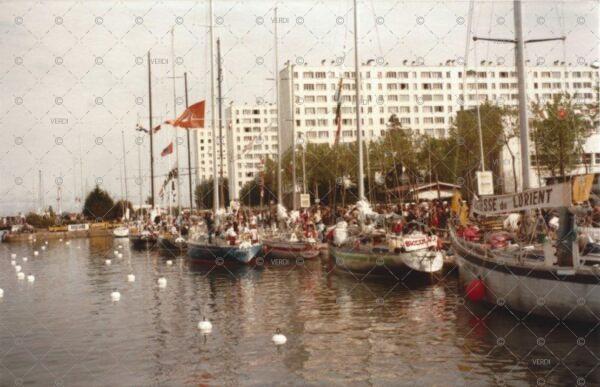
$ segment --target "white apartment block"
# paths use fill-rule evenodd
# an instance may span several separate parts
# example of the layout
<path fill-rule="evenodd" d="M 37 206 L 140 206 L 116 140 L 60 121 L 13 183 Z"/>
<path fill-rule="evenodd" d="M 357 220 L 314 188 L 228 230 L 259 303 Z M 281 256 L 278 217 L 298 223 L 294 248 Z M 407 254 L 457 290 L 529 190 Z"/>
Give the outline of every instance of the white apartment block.
<path fill-rule="evenodd" d="M 466 108 L 476 107 L 478 101 L 513 106 L 518 106 L 518 92 L 515 66 L 501 66 L 486 62 L 472 67 L 468 72 L 466 81 L 463 77 L 464 67 L 449 62 L 445 65 L 431 66 L 382 66 L 371 64 L 361 65 L 361 122 L 364 140 L 370 141 L 382 135 L 390 118 L 394 113 L 399 119 L 403 128 L 410 128 L 417 133 L 438 137 L 447 135 L 454 116 L 461 108 L 463 93 L 463 84 L 466 83 Z M 284 151 L 293 146 L 294 139 L 302 136 L 314 143 L 333 143 L 336 135 L 335 115 L 336 105 L 334 98 L 340 78 L 342 78 L 342 122 L 340 142 L 356 141 L 356 123 L 354 69 L 331 65 L 312 66 L 287 64 L 280 72 L 280 97 L 282 132 L 282 146 Z M 567 66 L 556 64 L 552 66 L 528 66 L 527 71 L 527 92 L 530 101 L 548 99 L 564 90 L 573 94 L 580 102 L 591 103 L 598 98 L 596 89 L 599 81 L 599 71 L 589 66 Z"/>
<path fill-rule="evenodd" d="M 232 104 L 226 109 L 227 131 L 227 142 L 229 177 L 229 188 L 233 198 L 238 199 L 241 188 L 247 183 L 255 179 L 262 169 L 266 158 L 276 160 L 278 152 L 277 119 L 277 110 L 274 104 L 265 103 L 260 105 Z"/>
<path fill-rule="evenodd" d="M 196 172 L 197 184 L 199 184 L 203 181 L 212 178 L 213 174 L 213 135 L 211 127 L 194 130 L 197 134 L 197 161 Z M 227 126 L 224 124 L 222 129 L 223 147 L 223 176 L 228 178 L 227 159 L 226 132 Z M 217 165 L 217 175 L 220 170 L 219 143 L 217 139 L 216 149 Z M 216 132 L 218 137 L 218 129 L 217 127 Z"/>

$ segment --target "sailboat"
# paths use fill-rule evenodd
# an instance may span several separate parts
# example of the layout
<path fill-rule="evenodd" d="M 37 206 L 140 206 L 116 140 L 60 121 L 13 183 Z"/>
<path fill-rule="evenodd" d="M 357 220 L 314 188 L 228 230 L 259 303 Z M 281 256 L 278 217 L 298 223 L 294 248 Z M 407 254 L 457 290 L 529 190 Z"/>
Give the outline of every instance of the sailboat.
<path fill-rule="evenodd" d="M 356 0 L 354 0 L 354 37 L 355 71 L 356 113 L 356 125 L 358 152 L 358 193 L 359 199 L 356 205 L 359 215 L 359 221 L 361 228 L 359 235 L 348 237 L 348 229 L 345 221 L 338 222 L 335 228 L 335 235 L 334 240 L 329 249 L 330 254 L 335 271 L 376 275 L 398 275 L 402 278 L 409 274 L 429 274 L 441 271 L 444 263 L 443 255 L 432 246 L 433 240 L 427 235 L 414 235 L 414 241 L 409 249 L 403 241 L 403 247 L 398 246 L 398 241 L 386 241 L 386 237 L 365 233 L 362 226 L 367 218 L 376 216 L 366 199 L 364 189 L 363 142 L 362 136 L 361 119 L 360 72 L 359 66 L 357 4 Z"/>
<path fill-rule="evenodd" d="M 154 174 L 154 163 L 153 140 L 153 132 L 154 132 L 152 108 L 153 109 L 152 98 L 151 54 L 149 50 L 147 54 L 148 72 L 148 89 L 149 125 L 146 131 L 149 135 L 150 143 L 149 152 L 150 150 L 150 166 L 151 204 L 150 220 L 153 220 L 155 215 Z M 140 250 L 149 250 L 155 248 L 157 245 L 157 235 L 153 232 L 141 229 L 141 224 L 139 224 L 136 232 L 129 236 L 133 247 L 134 248 Z M 139 125 L 136 130 L 144 131 Z"/>
<path fill-rule="evenodd" d="M 235 237 L 228 240 L 218 237 L 210 238 L 206 237 L 200 239 L 187 241 L 188 251 L 188 256 L 192 262 L 205 262 L 221 264 L 252 264 L 262 249 L 262 244 L 258 243 L 247 236 L 242 236 L 239 241 Z M 213 1 L 209 1 L 210 29 L 210 54 L 211 62 L 210 66 L 211 80 L 211 116 L 213 136 L 213 155 L 217 154 L 215 129 L 216 125 L 215 114 L 214 57 L 214 26 Z M 217 157 L 213 157 L 213 213 L 215 217 L 215 221 L 219 222 L 224 210 L 220 209 L 219 196 L 221 180 L 218 173 L 217 166 Z M 219 95 L 219 123 L 222 124 L 221 115 L 222 107 L 221 88 L 222 78 L 220 48 L 219 40 L 217 57 L 218 69 Z M 220 152 L 221 166 L 223 162 L 223 153 Z M 221 132 L 219 134 L 219 142 L 222 142 Z"/>
<path fill-rule="evenodd" d="M 280 260 L 299 259 L 313 259 L 319 256 L 319 250 L 316 243 L 316 240 L 302 236 L 298 237 L 293 230 L 287 233 L 279 233 L 268 237 L 263 240 L 263 251 L 266 258 L 272 260 L 276 259 Z M 279 22 L 277 15 L 277 7 L 274 8 L 274 40 L 275 48 L 274 52 L 275 58 L 275 90 L 277 110 L 277 122 L 278 138 L 282 139 L 279 115 L 280 110 L 279 95 L 278 43 L 277 26 Z M 278 197 L 277 214 L 281 224 L 283 219 L 287 217 L 287 212 L 283 206 L 282 169 L 282 147 L 278 146 L 278 167 L 277 179 L 278 189 Z"/>
<path fill-rule="evenodd" d="M 515 40 L 510 42 L 516 45 L 515 57 L 519 90 L 519 108 L 523 188 L 521 192 L 504 195 L 488 195 L 473 199 L 471 211 L 480 216 L 493 216 L 519 212 L 528 219 L 536 210 L 555 209 L 560 216 L 555 247 L 548 238 L 538 243 L 493 243 L 502 237 L 493 233 L 486 236 L 487 241 L 481 241 L 476 237 L 466 237 L 462 230 L 468 226 L 464 224 L 462 229 L 455 225 L 450 225 L 450 235 L 453 249 L 456 253 L 459 270 L 459 283 L 464 288 L 467 298 L 474 302 L 483 302 L 526 314 L 531 314 L 559 320 L 572 320 L 597 323 L 600 315 L 600 255 L 579 248 L 576 238 L 575 218 L 583 209 L 572 204 L 574 197 L 571 183 L 562 183 L 531 189 L 529 179 L 529 137 L 525 88 L 524 44 L 521 17 L 521 0 L 514 0 Z"/>
<path fill-rule="evenodd" d="M 116 238 L 127 238 L 129 235 L 129 228 L 127 225 L 129 209 L 125 207 L 128 203 L 127 173 L 126 162 L 126 155 L 125 146 L 124 133 L 125 132 L 121 131 L 122 137 L 123 167 L 124 175 L 125 199 L 123 203 L 122 208 L 123 220 L 125 221 L 125 225 L 117 227 L 113 230 L 113 236 Z"/>

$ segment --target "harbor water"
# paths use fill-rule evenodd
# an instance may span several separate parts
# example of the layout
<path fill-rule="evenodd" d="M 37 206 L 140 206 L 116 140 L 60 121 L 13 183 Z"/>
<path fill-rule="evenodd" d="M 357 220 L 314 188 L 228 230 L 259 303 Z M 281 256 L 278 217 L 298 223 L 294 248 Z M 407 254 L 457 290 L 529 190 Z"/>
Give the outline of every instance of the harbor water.
<path fill-rule="evenodd" d="M 333 273 L 326 258 L 315 261 L 257 267 L 224 268 L 216 266 L 191 266 L 184 256 L 176 257 L 153 252 L 131 250 L 126 239 L 95 238 L 52 242 L 42 251 L 40 243 L 0 244 L 0 286 L 5 292 L 0 301 L 0 386 L 24 385 L 91 386 L 143 385 L 410 385 L 600 385 L 600 339 L 597 327 L 534 318 L 465 302 L 453 273 L 445 273 L 429 283 L 401 280 L 368 279 Z M 33 273 L 36 281 L 18 280 L 10 260 L 13 252 L 26 275 Z M 287 338 L 287 344 L 275 347 L 270 339 L 278 328 Z M 205 317 L 214 325 L 210 334 L 202 334 L 196 326 Z M 116 288 L 122 296 L 118 302 L 111 301 L 111 292 Z M 165 288 L 156 284 L 159 277 L 167 279 Z M 126 281 L 129 273 L 136 274 L 135 282 Z"/>

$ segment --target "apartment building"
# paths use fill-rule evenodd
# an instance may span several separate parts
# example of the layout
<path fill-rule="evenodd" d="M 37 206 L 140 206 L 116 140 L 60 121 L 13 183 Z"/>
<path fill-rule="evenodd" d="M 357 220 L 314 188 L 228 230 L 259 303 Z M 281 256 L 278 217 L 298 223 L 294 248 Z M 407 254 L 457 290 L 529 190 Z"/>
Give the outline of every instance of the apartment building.
<path fill-rule="evenodd" d="M 197 159 L 196 172 L 197 182 L 199 185 L 202 181 L 213 178 L 213 134 L 211 128 L 207 127 L 207 128 L 195 130 L 197 137 Z M 222 158 L 223 162 L 223 176 L 228 177 L 227 161 L 226 130 L 226 125 L 222 127 L 223 154 Z M 220 170 L 220 146 L 217 138 L 216 151 L 215 157 L 217 157 L 217 174 Z"/>
<path fill-rule="evenodd" d="M 230 176 L 229 183 L 229 188 L 233 198 L 239 198 L 239 193 L 244 184 L 252 181 L 263 168 L 263 164 L 267 158 L 276 159 L 278 153 L 277 118 L 277 110 L 275 105 L 266 103 L 261 105 L 233 104 L 226 109 L 227 129 L 228 175 Z"/>
<path fill-rule="evenodd" d="M 417 66 L 405 64 L 401 66 L 380 66 L 371 61 L 361 66 L 361 122 L 364 140 L 368 141 L 377 138 L 383 134 L 392 115 L 397 116 L 403 128 L 410 128 L 417 133 L 438 137 L 446 136 L 456 112 L 461 109 L 465 98 L 465 108 L 471 108 L 486 100 L 496 104 L 516 107 L 518 103 L 517 75 L 513 66 L 505 66 L 484 62 L 468 71 L 465 78 L 463 66 L 454 65 L 452 61 L 436 66 Z M 314 143 L 334 143 L 336 135 L 335 113 L 336 109 L 335 95 L 341 78 L 341 122 L 340 142 L 356 141 L 356 122 L 354 69 L 332 65 L 308 66 L 287 63 L 280 73 L 280 97 L 282 132 L 282 146 L 285 151 L 293 145 L 294 139 L 301 136 Z M 546 100 L 565 89 L 570 92 L 581 102 L 589 103 L 598 99 L 597 90 L 599 75 L 598 69 L 590 66 L 566 66 L 556 63 L 550 66 L 529 66 L 527 70 L 527 90 L 529 100 Z"/>

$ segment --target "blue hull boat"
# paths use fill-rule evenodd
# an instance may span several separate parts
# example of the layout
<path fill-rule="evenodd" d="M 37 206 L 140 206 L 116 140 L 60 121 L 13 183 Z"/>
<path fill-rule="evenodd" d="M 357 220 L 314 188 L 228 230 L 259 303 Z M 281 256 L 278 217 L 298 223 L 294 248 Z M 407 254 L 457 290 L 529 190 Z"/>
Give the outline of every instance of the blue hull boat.
<path fill-rule="evenodd" d="M 253 245 L 249 247 L 243 247 L 220 244 L 210 244 L 199 242 L 188 242 L 188 255 L 192 261 L 204 261 L 213 262 L 219 264 L 229 264 L 233 263 L 238 264 L 250 264 L 261 251 L 262 249 L 262 244 Z"/>

